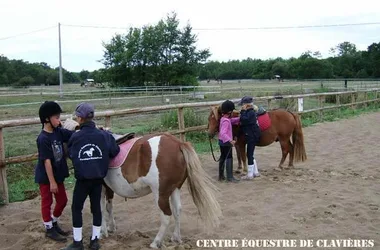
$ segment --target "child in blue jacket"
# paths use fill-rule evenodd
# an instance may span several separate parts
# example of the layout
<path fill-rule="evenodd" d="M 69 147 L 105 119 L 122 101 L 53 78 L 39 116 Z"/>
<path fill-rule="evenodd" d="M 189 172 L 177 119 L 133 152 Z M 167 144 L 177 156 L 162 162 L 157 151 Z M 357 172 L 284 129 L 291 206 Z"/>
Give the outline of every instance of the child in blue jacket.
<path fill-rule="evenodd" d="M 82 211 L 85 200 L 89 195 L 91 206 L 91 212 L 93 215 L 93 225 L 92 236 L 90 242 L 90 249 L 99 249 L 100 247 L 98 240 L 100 236 L 100 232 L 102 219 L 101 208 L 101 194 L 103 182 L 103 178 L 107 175 L 110 159 L 114 158 L 120 151 L 120 149 L 112 135 L 106 131 L 98 129 L 93 121 L 94 115 L 94 106 L 88 103 L 82 103 L 77 106 L 75 113 L 77 117 L 77 121 L 80 125 L 80 130 L 72 135 L 68 143 L 69 156 L 72 161 L 74 168 L 76 181 L 73 194 L 72 208 L 73 236 L 74 240 L 72 244 L 67 247 L 66 250 L 83 249 L 82 236 Z"/>
<path fill-rule="evenodd" d="M 254 178 L 260 176 L 260 174 L 258 170 L 257 163 L 254 157 L 254 151 L 256 146 L 260 140 L 261 134 L 260 128 L 258 122 L 256 113 L 253 108 L 253 98 L 248 96 L 244 96 L 239 104 L 243 106 L 240 115 L 240 127 L 245 136 L 247 145 L 248 172 L 247 175 L 240 178 L 244 180 L 249 180 Z"/>

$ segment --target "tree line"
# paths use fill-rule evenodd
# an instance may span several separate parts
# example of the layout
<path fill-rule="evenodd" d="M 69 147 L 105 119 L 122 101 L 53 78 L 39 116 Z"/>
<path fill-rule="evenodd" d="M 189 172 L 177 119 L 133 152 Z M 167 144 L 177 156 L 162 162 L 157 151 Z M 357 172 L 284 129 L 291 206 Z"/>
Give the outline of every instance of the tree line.
<path fill-rule="evenodd" d="M 48 64 L 44 62 L 36 63 L 30 63 L 26 61 L 20 60 L 10 59 L 0 54 L 0 86 L 4 86 L 25 87 L 32 85 L 59 85 L 59 68 L 51 68 Z M 63 78 L 63 82 L 79 82 L 80 80 L 79 74 L 70 72 L 64 69 L 62 70 Z"/>
<path fill-rule="evenodd" d="M 286 59 L 280 57 L 266 60 L 248 58 L 243 60 L 231 60 L 226 62 L 206 61 L 212 55 L 208 49 L 199 50 L 196 46 L 197 38 L 192 32 L 192 28 L 189 23 L 183 28 L 179 28 L 179 21 L 175 13 L 171 13 L 154 25 L 147 25 L 140 28 L 130 28 L 126 34 L 117 34 L 112 37 L 109 42 L 103 43 L 104 53 L 101 61 L 105 67 L 94 71 L 69 72 L 63 68 L 63 82 L 79 82 L 91 77 L 97 82 L 108 82 L 112 86 L 172 85 L 196 85 L 198 80 L 215 79 L 270 79 L 276 75 L 289 79 L 348 78 L 375 78 L 380 77 L 380 42 L 371 44 L 363 52 L 357 49 L 355 44 L 345 41 L 331 48 L 329 58 L 322 58 L 320 52 L 306 51 L 299 56 Z M 31 63 L 20 60 L 12 60 L 0 54 L 0 86 L 55 85 L 59 85 L 59 69 L 51 67 L 45 63 Z"/>
<path fill-rule="evenodd" d="M 376 78 L 380 77 L 380 42 L 371 44 L 365 51 L 359 51 L 354 44 L 346 41 L 339 44 L 335 47 L 330 49 L 330 57 L 322 59 L 319 51 L 314 52 L 308 51 L 303 53 L 297 58 L 284 59 L 280 57 L 273 59 L 264 60 L 247 58 L 241 61 L 237 60 L 233 60 L 226 62 L 211 61 L 201 66 L 199 73 L 199 78 L 203 80 L 206 79 L 269 79 L 278 74 L 281 78 L 296 79 L 346 78 Z"/>

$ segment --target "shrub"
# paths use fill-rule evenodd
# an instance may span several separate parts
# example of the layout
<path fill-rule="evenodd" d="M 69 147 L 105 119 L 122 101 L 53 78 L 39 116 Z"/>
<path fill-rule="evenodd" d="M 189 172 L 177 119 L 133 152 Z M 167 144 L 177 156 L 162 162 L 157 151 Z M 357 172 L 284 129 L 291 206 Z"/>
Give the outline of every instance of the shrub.
<path fill-rule="evenodd" d="M 184 117 L 185 127 L 190 127 L 197 126 L 205 124 L 205 117 L 196 113 L 193 109 L 186 108 L 188 109 L 184 109 Z M 177 110 L 171 110 L 161 115 L 161 126 L 167 129 L 178 129 L 178 119 Z"/>
<path fill-rule="evenodd" d="M 31 77 L 29 76 L 24 77 L 20 78 L 17 82 L 13 84 L 13 87 L 19 88 L 28 87 L 34 84 L 35 80 Z"/>

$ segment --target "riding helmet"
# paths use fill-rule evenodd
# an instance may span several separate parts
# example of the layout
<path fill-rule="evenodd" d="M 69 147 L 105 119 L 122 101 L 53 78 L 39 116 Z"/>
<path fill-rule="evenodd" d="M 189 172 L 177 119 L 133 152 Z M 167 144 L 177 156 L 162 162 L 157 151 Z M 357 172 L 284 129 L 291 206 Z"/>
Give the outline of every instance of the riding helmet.
<path fill-rule="evenodd" d="M 223 114 L 230 112 L 231 112 L 235 109 L 235 105 L 232 101 L 228 100 L 227 100 L 223 102 L 221 107 L 222 113 L 225 113 Z"/>
<path fill-rule="evenodd" d="M 49 119 L 51 116 L 56 115 L 62 113 L 62 110 L 58 103 L 57 103 L 53 101 L 46 101 L 40 106 L 39 113 L 39 117 L 42 124 L 46 123 L 47 122 L 46 119 Z"/>

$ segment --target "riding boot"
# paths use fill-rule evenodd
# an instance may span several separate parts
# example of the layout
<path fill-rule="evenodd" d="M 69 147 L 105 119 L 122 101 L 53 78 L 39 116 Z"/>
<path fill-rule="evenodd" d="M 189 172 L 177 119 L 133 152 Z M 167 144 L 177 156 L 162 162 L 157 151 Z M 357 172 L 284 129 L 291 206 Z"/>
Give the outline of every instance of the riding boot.
<path fill-rule="evenodd" d="M 233 183 L 239 182 L 239 180 L 234 178 L 233 173 L 233 159 L 231 158 L 227 159 L 226 158 L 226 163 L 227 177 L 227 181 L 230 182 L 235 182 Z"/>
<path fill-rule="evenodd" d="M 45 236 L 58 242 L 66 242 L 67 240 L 67 238 L 59 234 L 56 230 L 57 229 L 53 227 L 51 228 L 47 228 L 46 231 Z"/>
<path fill-rule="evenodd" d="M 225 161 L 223 161 L 222 158 L 219 162 L 219 179 L 217 180 L 222 181 L 226 180 L 225 179 L 224 173 L 225 165 Z"/>
<path fill-rule="evenodd" d="M 53 222 L 53 229 L 54 227 L 57 232 L 58 233 L 63 236 L 69 236 L 69 232 L 67 231 L 62 230 L 60 226 L 59 226 L 57 222 Z"/>
<path fill-rule="evenodd" d="M 247 175 L 241 177 L 242 180 L 250 180 L 254 178 L 254 165 L 248 165 L 248 170 Z"/>
<path fill-rule="evenodd" d="M 260 175 L 259 171 L 258 170 L 258 166 L 255 158 L 254 161 L 254 166 L 253 173 L 254 177 L 259 177 Z"/>

